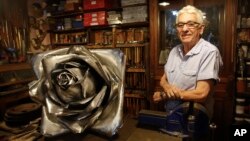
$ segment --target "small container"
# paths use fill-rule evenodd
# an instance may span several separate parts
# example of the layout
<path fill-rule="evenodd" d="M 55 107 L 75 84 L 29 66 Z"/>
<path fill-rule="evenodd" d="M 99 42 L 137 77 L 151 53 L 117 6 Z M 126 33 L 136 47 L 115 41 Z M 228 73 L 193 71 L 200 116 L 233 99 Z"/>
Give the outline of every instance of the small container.
<path fill-rule="evenodd" d="M 237 92 L 245 92 L 246 90 L 246 79 L 242 77 L 238 77 L 237 80 Z"/>
<path fill-rule="evenodd" d="M 245 64 L 246 72 L 247 75 L 250 75 L 250 62 L 246 62 Z"/>
<path fill-rule="evenodd" d="M 241 46 L 243 52 L 243 56 L 246 57 L 248 56 L 248 46 L 244 45 Z"/>
<path fill-rule="evenodd" d="M 241 16 L 242 15 L 237 15 L 237 28 L 240 28 Z"/>
<path fill-rule="evenodd" d="M 247 18 L 247 24 L 246 22 L 248 28 L 249 26 L 250 28 L 250 18 Z"/>
<path fill-rule="evenodd" d="M 242 123 L 244 120 L 244 118 L 239 117 L 235 117 L 234 120 L 238 123 Z"/>
<path fill-rule="evenodd" d="M 250 124 L 250 118 L 245 118 L 244 120 Z"/>
<path fill-rule="evenodd" d="M 236 113 L 239 114 L 244 114 L 245 108 L 244 104 L 236 104 Z"/>
<path fill-rule="evenodd" d="M 237 98 L 236 101 L 236 108 L 235 109 L 237 110 L 235 110 L 237 114 L 244 114 L 245 113 L 246 103 L 245 105 L 246 99 L 242 98 Z"/>
<path fill-rule="evenodd" d="M 250 113 L 249 109 L 250 111 L 250 105 L 245 105 L 244 112 L 245 114 L 249 114 Z"/>
<path fill-rule="evenodd" d="M 237 98 L 236 101 L 238 103 L 244 103 L 246 100 L 243 98 Z"/>
<path fill-rule="evenodd" d="M 247 26 L 247 18 L 242 18 L 241 25 L 241 27 L 246 28 Z"/>

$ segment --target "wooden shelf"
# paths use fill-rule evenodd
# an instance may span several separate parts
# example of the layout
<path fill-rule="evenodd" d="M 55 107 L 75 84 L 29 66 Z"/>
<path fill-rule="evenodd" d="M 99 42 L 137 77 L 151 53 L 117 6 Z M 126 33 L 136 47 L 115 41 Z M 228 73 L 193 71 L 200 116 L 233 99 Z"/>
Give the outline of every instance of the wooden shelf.
<path fill-rule="evenodd" d="M 111 45 L 88 45 L 84 46 L 87 47 L 89 49 L 104 49 L 115 48 Z"/>
<path fill-rule="evenodd" d="M 146 72 L 145 68 L 128 68 L 127 67 L 126 72 L 131 72 L 142 73 Z"/>
<path fill-rule="evenodd" d="M 89 30 L 102 30 L 109 29 L 111 30 L 113 28 L 130 28 L 143 27 L 147 27 L 149 26 L 149 22 L 134 22 L 132 23 L 123 23 L 119 24 L 105 25 L 100 25 L 90 26 L 79 28 L 70 29 L 60 30 L 48 30 L 48 32 L 53 33 L 67 33 L 72 32 L 70 33 L 75 32 L 81 32 Z"/>
<path fill-rule="evenodd" d="M 30 82 L 35 79 L 35 77 L 31 77 L 33 78 L 29 78 L 20 80 L 9 81 L 5 83 L 0 83 L 0 87 L 4 87 L 14 85 L 26 83 Z"/>
<path fill-rule="evenodd" d="M 236 95 L 237 98 L 250 98 L 250 92 L 237 92 Z"/>
<path fill-rule="evenodd" d="M 143 27 L 147 27 L 149 26 L 149 22 L 147 21 L 143 22 L 139 22 L 127 23 L 116 24 L 104 25 L 99 25 L 84 27 L 85 29 L 96 30 L 106 29 L 119 28 L 117 29 L 124 28 L 130 28 Z"/>
<path fill-rule="evenodd" d="M 24 86 L 22 87 L 16 88 L 11 90 L 0 92 L 0 96 L 10 95 L 13 94 L 23 92 L 27 92 L 28 90 L 28 86 Z"/>
<path fill-rule="evenodd" d="M 247 120 L 237 121 L 235 120 L 233 124 L 234 125 L 238 126 L 239 124 L 241 127 L 248 126 L 250 125 L 250 122 L 246 121 Z"/>
<path fill-rule="evenodd" d="M 100 8 L 94 9 L 84 10 L 83 14 L 84 13 L 87 13 L 101 11 L 122 11 L 122 8 L 120 7 L 114 7 L 112 8 Z"/>
<path fill-rule="evenodd" d="M 124 44 L 116 44 L 116 47 L 120 48 L 124 48 L 135 47 L 144 47 L 148 44 L 146 43 L 126 43 Z"/>
<path fill-rule="evenodd" d="M 129 48 L 140 47 L 144 47 L 148 44 L 146 43 L 127 43 L 123 44 L 116 44 L 116 48 Z M 112 44 L 106 45 L 93 45 L 87 44 L 89 45 L 85 45 L 86 47 L 91 49 L 102 48 L 115 48 Z"/>
<path fill-rule="evenodd" d="M 137 94 L 133 93 L 135 94 L 131 93 L 125 93 L 124 95 L 125 97 L 136 98 L 144 99 L 145 97 L 144 96 L 140 94 Z"/>
<path fill-rule="evenodd" d="M 62 33 L 60 34 L 67 33 L 71 33 L 82 32 L 86 31 L 86 28 L 74 28 L 70 29 L 58 30 L 48 30 L 48 32 L 53 33 Z"/>
<path fill-rule="evenodd" d="M 32 69 L 31 64 L 25 63 L 17 63 L 15 64 L 8 64 L 0 65 L 0 72 L 13 71 L 20 70 L 31 69 L 31 67 Z"/>
<path fill-rule="evenodd" d="M 62 12 L 54 13 L 50 16 L 47 17 L 50 18 L 62 18 L 75 16 L 79 15 L 83 15 L 84 12 L 82 11 L 64 11 Z"/>
<path fill-rule="evenodd" d="M 133 28 L 138 27 L 148 27 L 149 26 L 149 22 L 147 21 L 143 22 L 139 22 L 127 23 L 116 24 L 116 27 L 119 28 L 129 28 L 127 27 L 131 28 L 135 27 Z"/>
<path fill-rule="evenodd" d="M 242 45 L 248 45 L 246 46 L 250 45 L 250 42 L 246 41 L 241 41 L 237 44 Z"/>
<path fill-rule="evenodd" d="M 78 45 L 87 45 L 87 43 L 78 43 L 74 42 L 76 43 L 53 43 L 52 46 L 65 46 Z"/>
<path fill-rule="evenodd" d="M 250 114 L 235 114 L 235 117 L 248 118 L 250 118 Z"/>
<path fill-rule="evenodd" d="M 147 3 L 141 3 L 139 4 L 134 4 L 123 6 L 122 7 L 122 8 L 131 7 L 143 6 L 147 6 Z"/>
<path fill-rule="evenodd" d="M 250 27 L 237 27 L 237 30 L 250 30 Z"/>

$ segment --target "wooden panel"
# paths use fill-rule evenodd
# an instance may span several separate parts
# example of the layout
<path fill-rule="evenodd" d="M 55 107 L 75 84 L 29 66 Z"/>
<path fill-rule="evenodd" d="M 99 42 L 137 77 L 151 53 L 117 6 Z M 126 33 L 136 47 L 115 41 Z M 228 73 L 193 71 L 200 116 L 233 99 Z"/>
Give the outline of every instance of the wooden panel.
<path fill-rule="evenodd" d="M 19 63 L 17 64 L 10 64 L 0 65 L 0 72 L 13 71 L 18 70 L 31 69 L 31 64 L 25 63 Z"/>
<path fill-rule="evenodd" d="M 137 117 L 138 117 L 140 110 L 145 109 L 146 109 L 146 98 L 144 96 L 137 94 L 125 94 L 124 99 L 124 112 L 128 115 L 136 118 Z"/>

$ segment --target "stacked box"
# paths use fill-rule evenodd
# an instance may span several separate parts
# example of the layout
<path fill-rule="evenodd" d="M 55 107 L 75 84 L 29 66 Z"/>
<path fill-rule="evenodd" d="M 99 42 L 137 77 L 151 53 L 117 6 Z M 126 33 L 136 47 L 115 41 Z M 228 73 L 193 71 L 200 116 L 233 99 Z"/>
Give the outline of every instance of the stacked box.
<path fill-rule="evenodd" d="M 123 18 L 122 23 L 126 23 L 139 22 L 143 22 L 147 21 L 148 17 L 147 6 L 138 6 L 134 7 L 127 7 L 123 8 L 122 17 Z"/>
<path fill-rule="evenodd" d="M 147 2 L 147 0 L 121 0 L 121 4 L 122 6 L 126 6 L 138 4 L 146 4 Z"/>
<path fill-rule="evenodd" d="M 72 28 L 72 23 L 71 18 L 64 18 L 64 29 L 67 29 L 65 30 L 70 29 Z"/>
<path fill-rule="evenodd" d="M 103 25 L 107 25 L 107 15 L 106 11 L 99 11 L 97 12 L 85 13 L 84 16 L 84 26 L 90 26 Z"/>
<path fill-rule="evenodd" d="M 83 21 L 82 23 L 83 20 L 82 15 L 78 15 L 80 16 L 76 16 L 76 17 L 72 19 L 72 27 L 75 28 L 83 28 Z"/>
<path fill-rule="evenodd" d="M 108 24 L 111 24 L 109 25 L 114 24 L 121 24 L 122 20 L 121 13 L 120 13 L 116 11 L 109 11 L 108 14 L 108 19 L 107 17 Z"/>
<path fill-rule="evenodd" d="M 111 2 L 108 0 L 84 0 L 83 2 L 83 6 L 84 10 L 96 9 L 103 8 L 110 8 L 111 6 Z"/>
<path fill-rule="evenodd" d="M 81 3 L 80 5 L 80 0 L 67 0 L 64 6 L 64 11 L 77 11 L 82 10 Z"/>

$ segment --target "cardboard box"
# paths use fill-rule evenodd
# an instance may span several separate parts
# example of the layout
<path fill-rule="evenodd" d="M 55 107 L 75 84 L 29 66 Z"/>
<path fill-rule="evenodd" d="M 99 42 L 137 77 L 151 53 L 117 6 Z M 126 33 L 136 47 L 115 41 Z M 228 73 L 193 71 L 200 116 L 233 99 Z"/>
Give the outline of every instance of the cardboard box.
<path fill-rule="evenodd" d="M 106 25 L 108 24 L 107 19 L 107 13 L 104 11 L 100 11 L 98 12 L 85 13 L 84 16 L 84 26 L 91 26 L 102 25 Z"/>
<path fill-rule="evenodd" d="M 111 8 L 111 4 L 112 2 L 108 0 L 84 0 L 83 2 L 83 6 L 84 10 L 96 9 L 105 8 Z"/>

